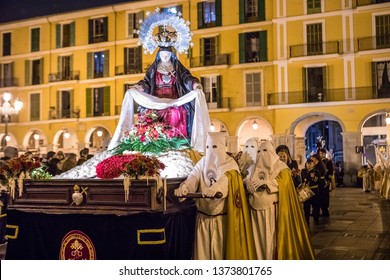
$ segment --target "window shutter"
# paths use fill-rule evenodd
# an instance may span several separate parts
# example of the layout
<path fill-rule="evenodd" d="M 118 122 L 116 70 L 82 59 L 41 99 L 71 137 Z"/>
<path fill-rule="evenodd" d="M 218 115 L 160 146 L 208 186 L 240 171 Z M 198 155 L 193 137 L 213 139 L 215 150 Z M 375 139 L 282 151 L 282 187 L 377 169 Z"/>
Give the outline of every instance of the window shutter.
<path fill-rule="evenodd" d="M 8 65 L 10 65 L 10 69 L 8 70 L 10 70 L 10 74 L 9 75 L 12 80 L 14 77 L 14 62 L 12 62 Z M 14 85 L 14 83 L 15 82 L 11 81 L 12 85 Z M 2 77 L 1 74 L 0 72 L 0 77 Z M 0 68 L 1 70 L 1 66 Z"/>
<path fill-rule="evenodd" d="M 137 13 L 136 16 L 136 21 L 135 25 L 138 31 L 139 27 L 140 29 L 140 25 L 139 21 L 144 19 L 144 13 L 145 12 L 141 11 Z"/>
<path fill-rule="evenodd" d="M 69 97 L 70 101 L 69 99 L 70 105 L 70 113 L 72 116 L 74 109 L 74 90 L 69 90 Z"/>
<path fill-rule="evenodd" d="M 378 90 L 377 73 L 377 62 L 371 62 L 372 72 L 372 98 L 378 98 Z"/>
<path fill-rule="evenodd" d="M 216 26 L 222 26 L 222 0 L 215 0 L 216 14 Z"/>
<path fill-rule="evenodd" d="M 216 80 L 216 94 L 217 108 L 221 108 L 222 107 L 221 90 L 221 75 L 218 75 Z"/>
<path fill-rule="evenodd" d="M 26 60 L 25 63 L 25 85 L 31 85 L 31 62 L 30 60 Z"/>
<path fill-rule="evenodd" d="M 240 24 L 245 23 L 245 0 L 239 0 L 239 22 Z"/>
<path fill-rule="evenodd" d="M 70 25 L 70 46 L 75 46 L 75 22 L 72 22 Z"/>
<path fill-rule="evenodd" d="M 198 2 L 197 5 L 198 15 L 197 13 L 198 19 L 198 29 L 202 29 L 204 27 L 203 16 L 203 2 Z"/>
<path fill-rule="evenodd" d="M 142 70 L 142 47 L 140 47 L 142 46 L 138 47 L 137 52 L 138 61 L 137 66 L 138 72 L 140 73 L 144 72 Z"/>
<path fill-rule="evenodd" d="M 103 39 L 104 41 L 108 41 L 108 17 L 105 17 L 104 20 L 103 35 Z"/>
<path fill-rule="evenodd" d="M 267 61 L 267 31 L 261 31 L 259 32 L 260 48 L 260 61 Z"/>
<path fill-rule="evenodd" d="M 39 83 L 42 84 L 44 80 L 44 70 L 43 72 L 44 67 L 43 62 L 44 64 L 44 58 L 42 58 L 40 59 L 39 68 Z"/>
<path fill-rule="evenodd" d="M 308 102 L 308 83 L 307 85 L 308 79 L 307 80 L 308 72 L 308 68 L 303 67 L 302 70 L 302 86 L 303 98 L 305 102 Z"/>
<path fill-rule="evenodd" d="M 123 68 L 124 73 L 123 74 L 129 73 L 128 72 L 128 58 L 129 48 L 124 48 L 124 70 Z"/>
<path fill-rule="evenodd" d="M 322 77 L 323 81 L 322 86 L 323 100 L 326 101 L 328 97 L 327 94 L 327 71 L 326 66 L 323 66 L 322 69 Z"/>
<path fill-rule="evenodd" d="M 87 53 L 87 79 L 91 79 L 93 76 L 93 53 L 91 52 L 89 53 Z"/>
<path fill-rule="evenodd" d="M 73 54 L 71 54 L 69 60 L 69 68 L 71 72 L 71 74 L 72 80 L 75 76 L 75 73 L 73 71 Z"/>
<path fill-rule="evenodd" d="M 246 54 L 245 43 L 245 33 L 240 33 L 239 36 L 239 63 L 245 63 L 246 61 L 246 57 L 245 59 Z"/>
<path fill-rule="evenodd" d="M 86 91 L 86 117 L 92 117 L 92 105 L 93 107 L 92 100 L 92 90 L 91 88 L 87 88 Z"/>
<path fill-rule="evenodd" d="M 39 36 L 40 38 L 40 29 L 38 28 L 35 28 L 31 29 L 31 50 L 32 52 L 39 51 L 40 46 L 39 42 L 40 44 Z"/>
<path fill-rule="evenodd" d="M 103 72 L 104 72 L 103 76 L 105 77 L 109 77 L 109 51 L 107 50 L 103 52 L 104 56 L 104 68 Z"/>
<path fill-rule="evenodd" d="M 104 87 L 104 116 L 110 116 L 110 87 L 108 86 L 106 87 Z"/>
<path fill-rule="evenodd" d="M 265 21 L 265 0 L 258 0 L 258 20 L 261 21 Z"/>
<path fill-rule="evenodd" d="M 56 48 L 61 48 L 61 26 L 60 24 L 56 24 Z"/>
<path fill-rule="evenodd" d="M 93 42 L 93 21 L 91 18 L 88 23 L 88 40 L 89 44 L 92 44 Z"/>
<path fill-rule="evenodd" d="M 204 60 L 205 52 L 204 54 L 205 45 L 204 47 L 205 42 L 204 38 L 201 38 L 200 41 L 200 54 L 199 61 L 200 65 L 198 66 L 203 66 L 204 64 Z"/>
<path fill-rule="evenodd" d="M 61 91 L 57 91 L 56 94 L 56 116 L 57 118 L 61 118 L 62 117 L 62 113 L 61 102 L 60 103 L 61 99 Z"/>

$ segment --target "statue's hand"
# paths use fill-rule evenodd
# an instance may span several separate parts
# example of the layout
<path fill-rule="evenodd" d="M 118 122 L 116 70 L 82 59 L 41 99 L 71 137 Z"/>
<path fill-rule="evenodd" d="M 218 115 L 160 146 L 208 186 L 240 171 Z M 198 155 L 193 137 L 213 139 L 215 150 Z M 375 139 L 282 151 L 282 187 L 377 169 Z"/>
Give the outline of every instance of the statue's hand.
<path fill-rule="evenodd" d="M 184 196 L 188 194 L 188 188 L 183 182 L 178 188 L 174 190 L 174 195 L 178 197 Z"/>
<path fill-rule="evenodd" d="M 194 91 L 195 89 L 202 90 L 203 90 L 203 88 L 201 84 L 199 83 L 194 83 L 193 87 Z"/>

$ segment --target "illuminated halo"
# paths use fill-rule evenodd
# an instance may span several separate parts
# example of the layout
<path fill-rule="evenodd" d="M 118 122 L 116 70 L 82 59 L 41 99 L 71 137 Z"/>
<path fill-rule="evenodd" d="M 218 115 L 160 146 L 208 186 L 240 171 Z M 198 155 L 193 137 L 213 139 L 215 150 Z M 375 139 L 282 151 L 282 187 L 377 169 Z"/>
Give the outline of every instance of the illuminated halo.
<path fill-rule="evenodd" d="M 180 13 L 176 14 L 169 12 L 160 13 L 160 9 L 158 7 L 154 13 L 147 12 L 146 17 L 144 21 L 140 20 L 141 25 L 139 30 L 137 33 L 140 35 L 138 44 L 143 46 L 145 53 L 149 52 L 151 55 L 157 47 L 167 47 L 172 46 L 180 53 L 186 53 L 191 44 L 192 36 L 189 27 L 189 21 L 185 22 Z M 153 30 L 159 26 L 163 27 L 165 32 L 165 27 L 171 27 L 176 31 L 174 32 L 158 33 L 157 35 L 153 35 Z"/>

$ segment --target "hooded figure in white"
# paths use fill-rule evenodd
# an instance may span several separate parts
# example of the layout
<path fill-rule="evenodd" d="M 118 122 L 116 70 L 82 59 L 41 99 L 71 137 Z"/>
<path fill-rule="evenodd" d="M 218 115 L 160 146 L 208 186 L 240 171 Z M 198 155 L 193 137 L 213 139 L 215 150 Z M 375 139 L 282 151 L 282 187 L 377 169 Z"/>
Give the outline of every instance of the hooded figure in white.
<path fill-rule="evenodd" d="M 187 178 L 175 191 L 175 195 L 180 197 L 188 193 L 201 192 L 205 198 L 196 199 L 196 204 L 198 211 L 196 221 L 196 232 L 194 248 L 194 259 L 223 259 L 225 255 L 226 217 L 226 203 L 225 199 L 228 194 L 228 177 L 224 174 L 231 170 L 239 170 L 238 166 L 234 159 L 226 154 L 225 133 L 219 132 L 209 132 L 206 144 L 206 154 L 196 165 Z M 217 192 L 222 194 L 222 198 L 213 198 Z"/>
<path fill-rule="evenodd" d="M 256 137 L 252 137 L 245 142 L 245 146 L 243 150 L 243 152 L 239 160 L 238 160 L 241 173 L 242 176 L 244 180 L 244 182 L 250 178 L 251 178 L 255 168 L 256 163 L 259 150 L 258 149 L 259 145 L 258 138 Z"/>
<path fill-rule="evenodd" d="M 249 194 L 249 200 L 253 232 L 257 258 L 262 260 L 283 259 L 313 259 L 314 255 L 311 247 L 310 236 L 291 176 L 291 172 L 288 166 L 279 159 L 272 142 L 268 141 L 260 143 L 256 165 L 252 175 L 246 182 L 246 187 Z"/>

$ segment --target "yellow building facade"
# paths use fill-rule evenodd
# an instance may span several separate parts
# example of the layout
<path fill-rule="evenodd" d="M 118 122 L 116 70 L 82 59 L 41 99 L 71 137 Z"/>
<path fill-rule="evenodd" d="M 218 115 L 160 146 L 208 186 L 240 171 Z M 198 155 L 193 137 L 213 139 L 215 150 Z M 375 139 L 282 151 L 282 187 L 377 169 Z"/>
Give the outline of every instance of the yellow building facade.
<path fill-rule="evenodd" d="M 159 7 L 161 11 L 180 12 L 185 20 L 190 21 L 193 34 L 193 45 L 188 54 L 178 55 L 179 60 L 202 82 L 209 108 L 210 117 L 215 130 L 227 131 L 228 151 L 235 153 L 239 152 L 248 138 L 272 139 L 276 145 L 287 144 L 302 167 L 307 155 L 307 130 L 317 122 L 332 121 L 339 125 L 342 142 L 342 156 L 346 170 L 357 170 L 362 162 L 362 155 L 356 152 L 356 147 L 366 145 L 364 136 L 381 143 L 388 132 L 383 122 L 386 113 L 390 111 L 390 91 L 387 84 L 390 71 L 390 3 L 386 1 L 354 0 L 327 1 L 323 0 L 208 0 L 162 1 L 137 1 L 4 23 L 0 24 L 0 97 L 5 91 L 24 102 L 24 108 L 6 123 L 3 117 L 0 128 L 2 148 L 7 145 L 17 146 L 21 151 L 26 150 L 78 152 L 82 147 L 89 147 L 92 153 L 104 148 L 116 129 L 123 97 L 128 86 L 138 82 L 154 59 L 154 55 L 144 54 L 138 42 L 139 21 Z M 4 141 L 7 133 L 10 137 L 9 141 Z"/>

